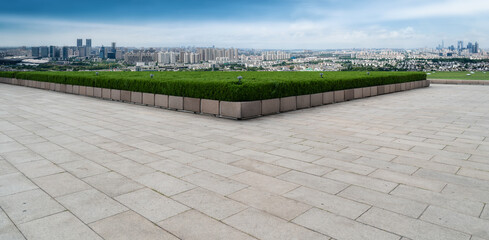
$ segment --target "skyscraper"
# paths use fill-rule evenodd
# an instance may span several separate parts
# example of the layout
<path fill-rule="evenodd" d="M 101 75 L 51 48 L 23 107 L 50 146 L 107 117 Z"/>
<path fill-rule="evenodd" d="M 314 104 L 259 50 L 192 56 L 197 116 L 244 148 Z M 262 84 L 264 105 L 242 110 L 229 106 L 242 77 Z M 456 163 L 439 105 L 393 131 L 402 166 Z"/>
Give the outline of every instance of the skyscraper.
<path fill-rule="evenodd" d="M 82 47 L 83 45 L 83 40 L 81 39 L 77 39 L 77 47 Z"/>
<path fill-rule="evenodd" d="M 113 41 L 111 46 L 112 48 L 111 47 L 112 52 L 116 53 L 115 52 L 116 48 L 116 43 L 114 42 Z"/>
<path fill-rule="evenodd" d="M 479 46 L 478 42 L 475 42 L 474 46 L 474 50 L 473 53 L 479 53 Z"/>
<path fill-rule="evenodd" d="M 463 41 L 458 41 L 457 49 L 458 51 L 462 51 L 464 48 L 464 46 Z"/>
<path fill-rule="evenodd" d="M 54 58 L 55 58 L 56 52 L 56 47 L 54 46 L 50 46 L 49 49 L 49 57 Z"/>
<path fill-rule="evenodd" d="M 105 59 L 105 48 L 102 44 L 102 46 L 100 50 L 99 57 L 103 59 Z"/>
<path fill-rule="evenodd" d="M 473 53 L 473 45 L 470 41 L 467 45 L 467 49 L 468 49 L 470 53 Z"/>
<path fill-rule="evenodd" d="M 92 47 L 92 40 L 90 39 L 86 39 L 86 47 Z"/>
<path fill-rule="evenodd" d="M 32 57 L 39 57 L 39 47 L 32 47 L 31 49 L 32 51 L 32 55 L 31 53 Z"/>
<path fill-rule="evenodd" d="M 44 46 L 40 47 L 40 56 L 44 58 L 45 57 L 49 57 L 49 48 L 47 46 Z"/>
<path fill-rule="evenodd" d="M 62 57 L 64 60 L 68 60 L 69 56 L 69 48 L 65 46 L 62 48 Z"/>

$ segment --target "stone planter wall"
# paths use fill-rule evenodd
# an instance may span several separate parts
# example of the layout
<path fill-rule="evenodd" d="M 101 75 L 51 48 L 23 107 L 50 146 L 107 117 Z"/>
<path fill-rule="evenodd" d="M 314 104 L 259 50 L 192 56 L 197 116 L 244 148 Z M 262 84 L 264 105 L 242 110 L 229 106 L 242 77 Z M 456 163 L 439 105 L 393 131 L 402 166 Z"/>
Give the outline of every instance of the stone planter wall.
<path fill-rule="evenodd" d="M 430 81 L 428 80 L 386 85 L 335 91 L 305 95 L 255 101 L 241 102 L 234 102 L 165 95 L 148 93 L 134 92 L 122 90 L 59 84 L 18 79 L 8 78 L 0 78 L 0 83 L 2 83 L 25 86 L 49 90 L 116 101 L 125 102 L 161 108 L 216 116 L 219 117 L 235 119 L 247 119 L 301 109 L 342 102 L 391 93 L 425 87 L 429 87 Z M 477 83 L 468 81 L 456 82 L 452 84 L 484 84 L 489 85 L 489 81 L 478 81 Z M 443 80 L 443 83 L 448 83 L 448 80 Z"/>

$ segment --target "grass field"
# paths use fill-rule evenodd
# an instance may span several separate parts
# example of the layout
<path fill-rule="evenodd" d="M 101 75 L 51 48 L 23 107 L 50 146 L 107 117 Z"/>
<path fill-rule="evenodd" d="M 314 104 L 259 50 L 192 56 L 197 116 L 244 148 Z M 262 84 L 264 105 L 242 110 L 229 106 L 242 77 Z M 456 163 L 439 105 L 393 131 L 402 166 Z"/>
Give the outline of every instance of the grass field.
<path fill-rule="evenodd" d="M 96 72 L 0 72 L 0 77 L 12 77 L 23 79 L 86 86 L 162 94 L 228 101 L 250 101 L 318 93 L 330 91 L 365 87 L 414 81 L 425 80 L 427 74 L 412 72 L 370 72 L 370 75 L 365 72 L 324 72 L 322 79 L 319 72 L 99 72 L 97 76 Z M 242 76 L 242 81 L 238 82 L 237 76 Z M 149 77 L 152 73 L 153 78 Z"/>
<path fill-rule="evenodd" d="M 470 72 L 435 72 L 437 73 L 432 73 L 428 75 L 427 76 L 428 79 L 445 79 L 464 80 L 489 80 L 489 72 L 474 72 L 474 75 Z M 470 73 L 470 76 L 466 75 Z"/>

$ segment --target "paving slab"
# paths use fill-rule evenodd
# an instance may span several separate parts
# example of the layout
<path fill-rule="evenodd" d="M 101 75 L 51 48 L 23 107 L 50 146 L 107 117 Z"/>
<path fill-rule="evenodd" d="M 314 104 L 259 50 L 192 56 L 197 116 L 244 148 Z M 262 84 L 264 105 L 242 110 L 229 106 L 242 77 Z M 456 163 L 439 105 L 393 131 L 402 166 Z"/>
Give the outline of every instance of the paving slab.
<path fill-rule="evenodd" d="M 147 188 L 139 190 L 119 196 L 115 198 L 115 199 L 137 213 L 140 214 L 149 220 L 156 223 L 172 216 L 176 215 L 189 209 L 189 208 L 173 200 L 150 189 Z"/>
<path fill-rule="evenodd" d="M 103 239 L 99 236 L 86 225 L 69 212 L 65 211 L 57 214 L 52 215 L 39 219 L 18 225 L 18 227 L 27 239 L 52 240 L 90 240 Z"/>
<path fill-rule="evenodd" d="M 25 240 L 25 238 L 18 229 L 11 221 L 7 215 L 0 208 L 0 239 L 19 240 Z"/>
<path fill-rule="evenodd" d="M 50 215 L 60 212 L 65 210 L 65 208 L 43 191 L 39 189 L 35 189 L 33 190 L 27 191 L 2 197 L 0 197 L 0 205 L 5 212 L 7 213 L 11 220 L 17 224 L 19 224 L 27 222 Z"/>
<path fill-rule="evenodd" d="M 106 195 L 94 189 L 87 190 L 65 195 L 55 199 L 59 202 L 85 223 L 90 223 L 122 212 L 128 210 L 127 208 L 122 205 Z"/>
<path fill-rule="evenodd" d="M 181 239 L 196 240 L 204 239 L 225 240 L 230 239 L 241 240 L 256 239 L 225 224 L 194 210 L 190 210 L 170 218 L 159 223 L 160 226 L 172 233 Z"/>

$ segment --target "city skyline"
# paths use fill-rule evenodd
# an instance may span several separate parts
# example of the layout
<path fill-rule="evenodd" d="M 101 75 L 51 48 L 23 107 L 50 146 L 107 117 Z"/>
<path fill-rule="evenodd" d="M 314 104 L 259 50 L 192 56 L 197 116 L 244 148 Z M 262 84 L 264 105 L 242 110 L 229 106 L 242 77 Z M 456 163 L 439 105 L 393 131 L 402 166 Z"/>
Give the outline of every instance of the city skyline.
<path fill-rule="evenodd" d="M 6 3 L 0 11 L 0 47 L 19 46 L 41 46 L 45 45 L 68 46 L 74 45 L 72 40 L 80 37 L 94 39 L 93 46 L 108 45 L 115 40 L 120 46 L 137 47 L 150 47 L 209 46 L 268 49 L 330 49 L 353 48 L 412 48 L 435 47 L 440 41 L 456 45 L 458 41 L 477 41 L 482 46 L 489 46 L 488 26 L 484 26 L 489 7 L 489 2 L 477 0 L 460 1 L 444 0 L 431 1 L 407 0 L 392 2 L 382 0 L 368 1 L 324 1 L 318 0 L 296 1 L 238 1 L 233 2 L 217 1 L 187 1 L 179 4 L 165 1 L 146 1 L 144 5 L 134 1 L 111 1 L 97 2 L 89 0 L 83 4 L 63 5 L 56 1 L 42 2 L 26 0 Z"/>

